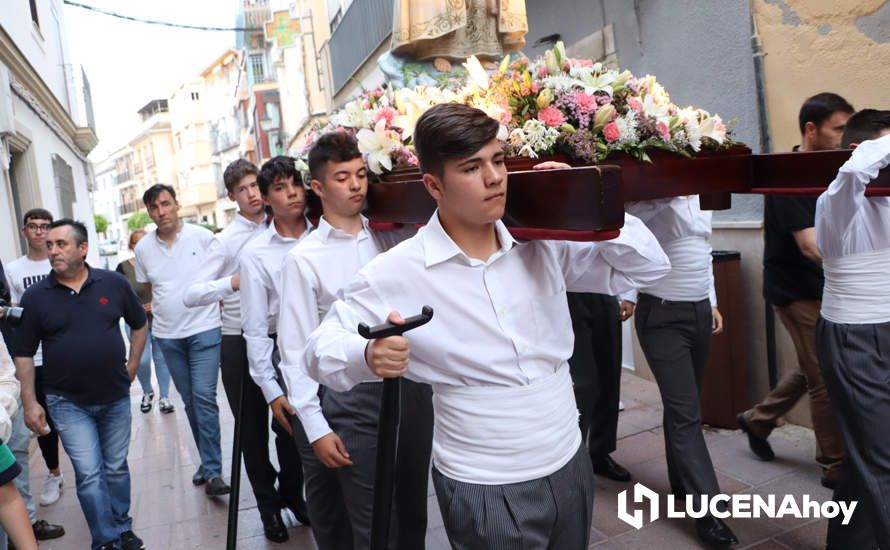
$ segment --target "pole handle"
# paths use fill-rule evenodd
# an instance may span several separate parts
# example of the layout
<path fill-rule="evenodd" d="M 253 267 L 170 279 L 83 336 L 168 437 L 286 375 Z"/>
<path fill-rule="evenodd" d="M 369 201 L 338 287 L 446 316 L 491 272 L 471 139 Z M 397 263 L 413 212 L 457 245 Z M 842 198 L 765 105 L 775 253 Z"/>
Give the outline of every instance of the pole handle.
<path fill-rule="evenodd" d="M 388 322 L 371 327 L 364 323 L 358 324 L 358 333 L 363 337 L 367 339 L 377 339 L 401 335 L 408 331 L 419 327 L 429 322 L 433 316 L 433 308 L 429 306 L 423 306 L 422 311 L 419 315 L 413 316 L 406 319 L 404 324 L 399 325 Z"/>

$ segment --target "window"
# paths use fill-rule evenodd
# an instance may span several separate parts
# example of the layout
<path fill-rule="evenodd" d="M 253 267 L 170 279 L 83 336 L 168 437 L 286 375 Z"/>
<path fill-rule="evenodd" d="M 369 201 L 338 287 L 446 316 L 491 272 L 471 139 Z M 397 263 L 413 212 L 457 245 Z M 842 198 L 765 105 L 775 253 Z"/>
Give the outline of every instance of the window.
<path fill-rule="evenodd" d="M 52 160 L 53 170 L 59 205 L 59 209 L 62 213 L 62 217 L 73 218 L 73 206 L 76 201 L 72 168 L 59 156 L 53 155 Z"/>
<path fill-rule="evenodd" d="M 263 54 L 251 54 L 249 57 L 249 65 L 253 82 L 263 82 L 265 79 L 265 67 Z"/>
<path fill-rule="evenodd" d="M 342 9 L 338 9 L 331 19 L 330 22 L 330 30 L 332 34 L 339 25 L 339 24 L 342 19 Z"/>
<path fill-rule="evenodd" d="M 37 0 L 29 0 L 30 6 L 30 11 L 32 20 L 35 26 L 39 27 L 39 20 L 37 6 Z"/>

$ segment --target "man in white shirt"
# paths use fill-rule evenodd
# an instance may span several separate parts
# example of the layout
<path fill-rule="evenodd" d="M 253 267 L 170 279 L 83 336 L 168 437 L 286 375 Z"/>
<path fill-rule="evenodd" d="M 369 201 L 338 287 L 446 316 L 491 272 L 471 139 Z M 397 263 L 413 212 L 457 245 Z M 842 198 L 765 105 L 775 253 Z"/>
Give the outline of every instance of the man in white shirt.
<path fill-rule="evenodd" d="M 815 224 L 817 244 L 822 255 L 825 283 L 816 340 L 820 366 L 848 452 L 839 473 L 834 499 L 859 501 L 852 519 L 846 526 L 834 518 L 829 522 L 827 548 L 885 548 L 890 538 L 890 447 L 886 428 L 890 415 L 890 296 L 887 283 L 890 270 L 890 197 L 865 197 L 868 186 L 890 163 L 890 112 L 870 109 L 858 112 L 848 120 L 841 147 L 856 147 L 851 157 L 841 168 L 835 179 L 817 201 Z"/>
<path fill-rule="evenodd" d="M 320 399 L 317 383 L 308 377 L 302 363 L 302 349 L 307 337 L 316 328 L 334 300 L 337 292 L 373 257 L 414 233 L 413 229 L 379 233 L 369 228 L 367 220 L 360 215 L 367 190 L 367 169 L 353 137 L 340 131 L 320 136 L 309 153 L 312 188 L 321 199 L 324 213 L 317 229 L 286 255 L 282 269 L 281 309 L 279 319 L 281 366 L 292 410 L 298 414 L 304 433 L 297 435 L 303 442 L 301 449 L 306 480 L 307 501 L 317 546 L 322 550 L 341 548 L 367 548 L 369 544 L 376 458 L 377 429 L 382 383 L 359 384 L 348 392 L 322 390 Z M 403 415 L 400 424 L 397 484 L 395 499 L 398 548 L 423 548 L 426 529 L 426 507 L 432 427 L 431 389 L 425 385 L 407 383 L 402 386 Z"/>
<path fill-rule="evenodd" d="M 261 480 L 268 482 L 274 499 L 270 499 L 258 506 L 266 537 L 275 542 L 285 542 L 289 538 L 279 510 L 287 505 L 301 523 L 309 523 L 303 496 L 303 473 L 298 449 L 288 417 L 277 414 L 271 428 L 275 432 L 279 472 L 270 464 L 268 451 L 269 413 L 268 402 L 276 412 L 275 402 L 286 400 L 276 371 L 275 334 L 277 330 L 278 298 L 278 283 L 282 258 L 312 228 L 304 214 L 307 197 L 292 157 L 278 156 L 265 163 L 256 178 L 259 192 L 265 204 L 272 209 L 273 219 L 267 228 L 245 245 L 238 257 L 240 280 L 240 319 L 246 356 L 251 377 L 244 381 L 242 424 L 242 442 L 247 463 L 247 445 L 253 446 L 258 453 L 262 450 L 262 470 L 255 472 Z M 277 493 L 274 485 L 277 477 L 278 483 Z"/>
<path fill-rule="evenodd" d="M 190 426 L 202 462 L 191 481 L 196 485 L 207 483 L 205 491 L 208 496 L 221 496 L 231 490 L 222 478 L 219 412 L 216 397 L 220 350 L 220 308 L 216 303 L 198 308 L 188 308 L 183 303 L 183 294 L 194 274 L 200 270 L 213 240 L 213 234 L 205 228 L 181 222 L 178 216 L 179 205 L 173 187 L 157 183 L 144 192 L 143 201 L 157 228 L 141 239 L 135 248 L 137 281 L 150 284 L 152 292 L 153 334 L 164 355 L 171 376 L 184 403 Z"/>
<path fill-rule="evenodd" d="M 238 212 L 227 226 L 215 236 L 202 267 L 184 294 L 183 301 L 187 307 L 207 306 L 222 301 L 221 376 L 227 399 L 234 416 L 238 419 L 239 389 L 243 387 L 243 403 L 241 445 L 245 467 L 260 513 L 267 539 L 275 541 L 287 536 L 285 527 L 277 518 L 283 505 L 284 496 L 288 494 L 298 519 L 305 520 L 304 504 L 302 500 L 302 473 L 295 444 L 289 439 L 279 441 L 279 463 L 283 465 L 280 475 L 269 460 L 267 406 L 262 394 L 247 374 L 248 362 L 246 343 L 242 335 L 241 316 L 239 258 L 247 243 L 265 232 L 268 227 L 266 210 L 258 181 L 258 170 L 253 164 L 243 159 L 238 159 L 227 166 L 222 177 L 230 199 L 238 203 Z M 271 160 L 285 165 L 294 162 L 287 157 L 277 157 Z"/>
<path fill-rule="evenodd" d="M 46 246 L 47 229 L 54 219 L 50 212 L 41 208 L 35 208 L 24 213 L 21 231 L 27 242 L 27 254 L 8 264 L 5 269 L 11 304 L 19 305 L 25 290 L 33 284 L 47 277 L 52 270 Z M 38 541 L 61 537 L 65 532 L 62 526 L 50 524 L 43 520 L 37 520 L 35 506 L 30 491 L 28 456 L 31 433 L 20 419 L 16 418 L 13 435 L 7 442 L 23 469 L 23 473 L 14 480 L 23 497 Z M 49 473 L 44 481 L 39 500 L 42 506 L 52 505 L 59 500 L 64 479 L 59 468 L 59 436 L 52 418 L 47 414 L 47 424 L 50 429 L 49 433 L 39 434 L 37 440 Z M 45 394 L 43 387 L 42 350 L 39 346 L 34 358 L 35 372 L 35 390 L 38 401 L 45 410 L 47 409 Z M 16 334 L 12 331 L 13 340 Z M 11 346 L 16 342 L 10 341 Z"/>
<path fill-rule="evenodd" d="M 433 478 L 447 534 L 453 548 L 588 548 L 594 485 L 590 461 L 582 445 L 567 359 L 572 355 L 573 338 L 565 291 L 617 294 L 653 283 L 669 270 L 668 260 L 652 235 L 637 219 L 628 216 L 619 238 L 602 244 L 553 241 L 515 242 L 500 219 L 505 211 L 507 176 L 502 146 L 496 137 L 500 124 L 477 109 L 455 103 L 430 107 L 417 122 L 413 138 L 427 190 L 438 203 L 438 209 L 417 235 L 370 261 L 345 288 L 305 347 L 305 364 L 311 376 L 338 391 L 377 377 L 405 376 L 434 386 Z M 401 317 L 418 313 L 427 304 L 436 312 L 431 322 L 405 335 L 367 341 L 356 333 L 357 323 L 402 322 Z M 544 162 L 538 169 L 558 167 Z"/>

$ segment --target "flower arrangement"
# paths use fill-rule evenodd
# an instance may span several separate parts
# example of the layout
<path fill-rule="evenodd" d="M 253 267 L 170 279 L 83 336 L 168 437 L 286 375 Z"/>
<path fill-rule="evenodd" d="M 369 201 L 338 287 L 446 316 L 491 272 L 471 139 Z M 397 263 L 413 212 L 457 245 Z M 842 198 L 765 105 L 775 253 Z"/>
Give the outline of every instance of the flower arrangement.
<path fill-rule="evenodd" d="M 372 172 L 379 175 L 397 167 L 418 165 L 411 141 L 416 121 L 425 110 L 438 103 L 459 102 L 479 108 L 501 123 L 500 139 L 504 140 L 509 154 L 533 157 L 561 152 L 583 163 L 596 163 L 617 152 L 623 152 L 645 161 L 649 159 L 647 149 L 662 149 L 683 155 L 730 146 L 727 127 L 719 116 L 693 107 L 682 108 L 670 102 L 668 92 L 650 75 L 639 78 L 626 71 L 611 69 L 587 59 L 568 58 L 561 42 L 536 60 L 506 57 L 492 75 L 472 56 L 454 77 L 439 85 L 394 89 L 389 86 L 367 91 L 330 116 L 328 120 L 312 128 L 302 156 L 306 154 L 316 136 L 328 131 L 344 131 L 354 134 Z"/>

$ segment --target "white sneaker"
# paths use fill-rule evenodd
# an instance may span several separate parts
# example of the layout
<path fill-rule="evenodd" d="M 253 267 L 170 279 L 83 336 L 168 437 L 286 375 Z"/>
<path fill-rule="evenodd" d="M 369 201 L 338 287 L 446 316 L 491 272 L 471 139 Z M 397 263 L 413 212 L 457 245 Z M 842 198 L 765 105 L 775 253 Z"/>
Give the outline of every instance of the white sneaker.
<path fill-rule="evenodd" d="M 56 476 L 50 473 L 44 481 L 43 484 L 39 501 L 41 506 L 48 506 L 53 504 L 60 499 L 62 484 L 63 486 L 63 473 Z"/>
<path fill-rule="evenodd" d="M 625 410 L 625 406 L 622 400 L 619 400 L 618 408 L 619 412 Z"/>

